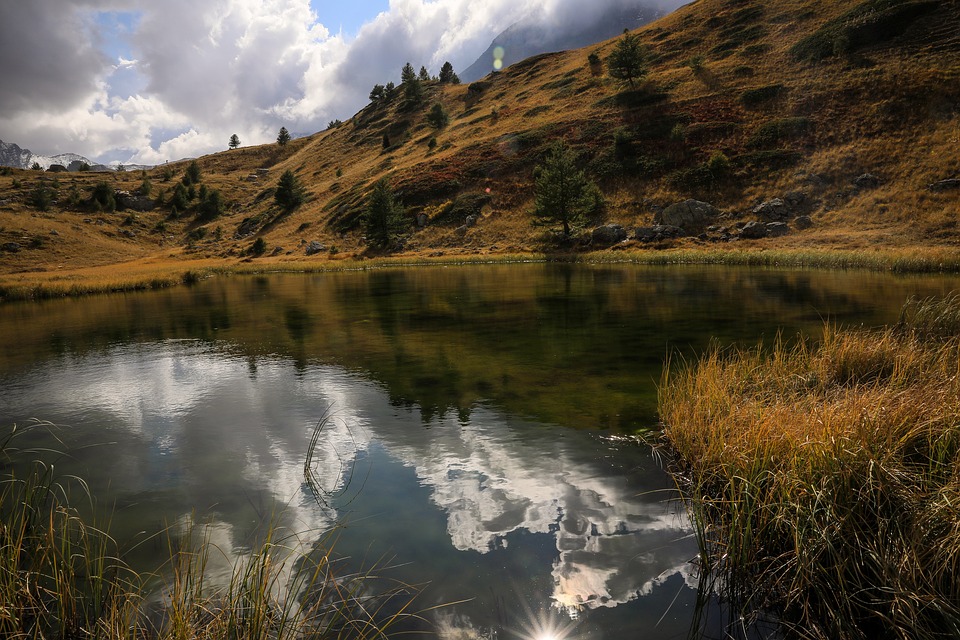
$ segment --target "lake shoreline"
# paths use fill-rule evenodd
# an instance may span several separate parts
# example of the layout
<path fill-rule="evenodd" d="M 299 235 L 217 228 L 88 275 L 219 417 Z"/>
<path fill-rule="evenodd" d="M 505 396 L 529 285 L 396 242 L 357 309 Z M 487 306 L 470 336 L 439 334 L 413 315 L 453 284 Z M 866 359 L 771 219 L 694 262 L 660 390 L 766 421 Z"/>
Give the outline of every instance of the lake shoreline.
<path fill-rule="evenodd" d="M 960 299 L 952 294 L 942 298 L 907 302 L 896 326 L 873 330 L 826 327 L 822 341 L 802 340 L 789 345 L 779 337 L 775 344 L 751 348 L 715 348 L 695 363 L 664 370 L 658 403 L 667 448 L 675 454 L 674 475 L 685 496 L 699 542 L 701 575 L 748 620 L 772 613 L 788 628 L 812 638 L 915 637 L 955 637 L 960 629 L 960 591 L 957 586 L 960 477 L 960 430 L 956 418 L 960 402 L 957 368 L 960 364 Z"/>
<path fill-rule="evenodd" d="M 192 283 L 213 276 L 276 273 L 314 273 L 428 266 L 447 266 L 541 262 L 565 262 L 591 264 L 614 264 L 677 265 L 684 264 L 827 269 L 859 269 L 900 274 L 960 273 L 960 254 L 944 249 L 851 250 L 829 249 L 769 249 L 765 248 L 731 249 L 701 248 L 633 249 L 584 252 L 540 252 L 491 254 L 440 252 L 425 254 L 394 254 L 375 256 L 345 256 L 313 260 L 276 258 L 248 259 L 209 258 L 189 260 L 171 258 L 152 258 L 85 268 L 29 271 L 23 270 L 0 274 L 0 302 L 35 300 L 134 291 L 153 290 Z"/>

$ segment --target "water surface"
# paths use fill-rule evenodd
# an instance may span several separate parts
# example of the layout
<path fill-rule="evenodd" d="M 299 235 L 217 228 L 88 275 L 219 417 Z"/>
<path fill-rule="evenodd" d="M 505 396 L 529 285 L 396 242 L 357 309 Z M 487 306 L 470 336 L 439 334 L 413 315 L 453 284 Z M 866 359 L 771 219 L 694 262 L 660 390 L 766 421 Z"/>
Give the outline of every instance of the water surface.
<path fill-rule="evenodd" d="M 818 334 L 825 321 L 872 326 L 894 321 L 906 297 L 944 294 L 958 286 L 954 278 L 888 276 L 868 273 L 697 267 L 586 266 L 533 264 L 221 278 L 174 290 L 0 306 L 0 423 L 6 426 L 42 419 L 56 424 L 57 469 L 85 478 L 136 565 L 154 566 L 166 553 L 162 541 L 133 544 L 166 527 L 202 522 L 222 553 L 210 568 L 222 580 L 231 564 L 254 547 L 269 521 L 296 532 L 307 550 L 339 523 L 336 549 L 352 567 L 388 560 L 392 577 L 427 586 L 419 605 L 465 601 L 430 614 L 444 638 L 514 637 L 542 617 L 569 628 L 568 638 L 686 637 L 694 613 L 696 545 L 654 452 L 624 436 L 656 427 L 656 386 L 666 356 L 693 358 L 713 342 L 753 344 L 782 335 Z M 312 466 L 318 486 L 304 483 L 303 466 L 309 438 L 323 416 L 328 416 Z M 40 431 L 21 440 L 25 444 L 48 444 Z"/>

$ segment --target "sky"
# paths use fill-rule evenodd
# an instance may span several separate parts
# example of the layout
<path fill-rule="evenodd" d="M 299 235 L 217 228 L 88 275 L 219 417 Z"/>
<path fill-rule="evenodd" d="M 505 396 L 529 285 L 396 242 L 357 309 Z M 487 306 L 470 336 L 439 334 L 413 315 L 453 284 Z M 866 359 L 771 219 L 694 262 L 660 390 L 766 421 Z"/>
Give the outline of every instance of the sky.
<path fill-rule="evenodd" d="M 0 0 L 0 138 L 38 154 L 77 153 L 97 162 L 152 165 L 227 149 L 230 136 L 237 133 L 243 146 L 271 142 L 282 125 L 296 136 L 323 130 L 332 119 L 346 120 L 367 103 L 369 91 L 374 85 L 398 80 L 404 62 L 426 67 L 434 76 L 446 60 L 462 71 L 483 52 L 495 36 L 515 22 L 537 12 L 550 19 L 579 18 L 606 5 L 632 0 Z M 678 4 L 677 0 L 650 0 L 650 4 Z"/>

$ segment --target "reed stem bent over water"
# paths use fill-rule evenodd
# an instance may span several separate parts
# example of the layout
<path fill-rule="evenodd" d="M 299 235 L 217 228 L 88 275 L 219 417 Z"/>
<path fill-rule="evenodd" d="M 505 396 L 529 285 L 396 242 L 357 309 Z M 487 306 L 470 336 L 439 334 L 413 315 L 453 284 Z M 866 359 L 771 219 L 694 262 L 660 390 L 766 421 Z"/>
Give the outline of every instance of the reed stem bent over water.
<path fill-rule="evenodd" d="M 339 638 L 384 639 L 402 622 L 421 619 L 411 606 L 420 589 L 380 574 L 382 563 L 359 570 L 348 570 L 334 555 L 336 528 L 314 539 L 317 532 L 291 532 L 271 522 L 262 542 L 236 562 L 227 586 L 209 585 L 206 580 L 207 559 L 218 550 L 207 538 L 198 544 L 172 530 L 168 565 L 151 574 L 139 574 L 123 561 L 120 546 L 107 534 L 108 526 L 95 524 L 78 510 L 76 500 L 94 501 L 82 479 L 55 475 L 53 465 L 29 461 L 44 452 L 16 448 L 17 426 L 6 435 L 0 435 L 0 604 L 0 638 L 33 639 L 173 640 L 200 639 L 270 640 Z M 158 606 L 147 604 L 158 590 L 163 595 Z M 184 547 L 173 541 L 173 535 L 185 540 Z"/>
<path fill-rule="evenodd" d="M 667 367 L 660 388 L 659 407 L 666 439 L 678 456 L 677 471 L 700 537 L 702 578 L 716 579 L 720 591 L 745 615 L 762 611 L 778 615 L 790 636 L 813 638 L 960 638 L 960 298 L 952 297 L 908 303 L 897 326 L 881 330 L 843 330 L 826 326 L 822 342 L 777 340 L 771 348 L 713 350 L 694 366 Z"/>

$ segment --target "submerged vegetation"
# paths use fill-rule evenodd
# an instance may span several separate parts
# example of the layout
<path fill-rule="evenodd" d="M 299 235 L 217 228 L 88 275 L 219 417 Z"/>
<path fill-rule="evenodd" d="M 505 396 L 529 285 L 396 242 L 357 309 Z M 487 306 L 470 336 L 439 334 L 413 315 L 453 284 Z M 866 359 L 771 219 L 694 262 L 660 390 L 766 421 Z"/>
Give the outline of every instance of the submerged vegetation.
<path fill-rule="evenodd" d="M 910 301 L 896 326 L 880 330 L 845 330 L 827 326 L 821 341 L 779 339 L 772 347 L 714 349 L 693 366 L 667 367 L 658 400 L 666 437 L 678 456 L 678 477 L 682 479 L 700 543 L 701 575 L 748 620 L 758 615 L 779 618 L 788 632 L 803 638 L 952 638 L 960 636 L 960 345 L 960 297 L 953 295 L 941 300 Z"/>
<path fill-rule="evenodd" d="M 169 561 L 152 573 L 138 573 L 123 560 L 123 547 L 109 535 L 107 524 L 85 515 L 93 501 L 82 479 L 56 476 L 52 463 L 24 463 L 44 453 L 15 446 L 24 429 L 12 428 L 0 441 L 0 459 L 7 470 L 0 484 L 0 636 L 7 638 L 90 638 L 115 639 L 233 638 L 281 640 L 285 638 L 384 638 L 389 628 L 419 615 L 409 610 L 419 589 L 381 576 L 377 565 L 359 573 L 346 570 L 333 554 L 337 532 L 293 532 L 271 521 L 258 544 L 238 560 L 226 585 L 209 584 L 205 573 L 210 555 L 222 552 L 203 533 L 171 527 L 167 530 Z"/>

